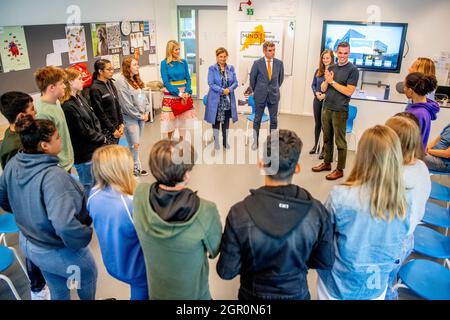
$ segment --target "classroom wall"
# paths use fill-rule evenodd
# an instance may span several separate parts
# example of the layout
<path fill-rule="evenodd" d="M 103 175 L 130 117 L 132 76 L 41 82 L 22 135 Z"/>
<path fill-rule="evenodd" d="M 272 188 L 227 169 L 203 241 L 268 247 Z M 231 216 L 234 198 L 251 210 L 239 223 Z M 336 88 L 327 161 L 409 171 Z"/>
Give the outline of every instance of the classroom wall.
<path fill-rule="evenodd" d="M 160 79 L 159 67 L 159 63 L 165 56 L 165 45 L 168 40 L 177 38 L 176 0 L 170 0 L 161 1 L 155 0 L 134 0 L 130 1 L 116 0 L 99 0 L 95 1 L 85 0 L 79 0 L 75 1 L 71 0 L 41 0 L 37 1 L 17 0 L 13 1 L 7 0 L 0 0 L 0 26 L 55 24 L 67 23 L 69 18 L 74 16 L 78 9 L 67 12 L 74 3 L 79 9 L 81 23 L 88 22 L 112 22 L 124 20 L 156 20 L 158 65 L 154 66 L 145 66 L 141 68 L 141 76 L 145 82 Z M 0 125 L 4 125 L 7 121 L 0 114 Z"/>

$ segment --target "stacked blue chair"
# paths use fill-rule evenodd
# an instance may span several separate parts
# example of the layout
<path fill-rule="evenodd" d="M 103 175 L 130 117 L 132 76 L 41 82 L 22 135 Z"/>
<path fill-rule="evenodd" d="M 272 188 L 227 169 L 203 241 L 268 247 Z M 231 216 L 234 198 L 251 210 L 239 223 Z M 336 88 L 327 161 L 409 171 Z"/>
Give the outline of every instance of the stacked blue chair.
<path fill-rule="evenodd" d="M 450 270 L 449 270 L 434 262 L 426 260 L 412 260 L 401 267 L 399 274 L 400 282 L 395 287 L 405 287 L 409 289 L 417 295 L 425 299 L 432 300 L 450 300 Z"/>
<path fill-rule="evenodd" d="M 440 259 L 444 259 L 444 266 L 447 265 L 450 269 L 450 264 L 449 260 L 450 256 L 450 238 L 434 230 L 429 228 L 422 225 L 418 225 L 414 233 L 414 251 L 422 255 L 434 258 Z"/>
<path fill-rule="evenodd" d="M 438 227 L 445 228 L 446 230 L 445 234 L 448 235 L 448 230 L 450 227 L 450 208 L 446 208 L 439 205 L 433 202 L 428 201 L 426 205 L 425 213 L 423 219 L 422 217 L 422 222 Z"/>
<path fill-rule="evenodd" d="M 450 202 L 450 188 L 434 181 L 432 181 L 432 186 L 431 191 L 430 198 L 441 201 L 447 202 L 447 207 Z"/>

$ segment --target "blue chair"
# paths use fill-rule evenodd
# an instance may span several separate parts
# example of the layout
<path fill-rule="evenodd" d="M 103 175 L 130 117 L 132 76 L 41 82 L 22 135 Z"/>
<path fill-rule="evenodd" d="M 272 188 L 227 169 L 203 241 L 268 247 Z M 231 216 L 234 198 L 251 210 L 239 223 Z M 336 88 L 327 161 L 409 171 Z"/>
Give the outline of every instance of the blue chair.
<path fill-rule="evenodd" d="M 437 200 L 443 201 L 447 202 L 447 206 L 450 201 L 450 188 L 434 181 L 432 181 L 431 191 L 430 198 Z"/>
<path fill-rule="evenodd" d="M 438 232 L 422 225 L 418 225 L 414 233 L 414 251 L 420 254 L 430 257 L 440 259 L 444 259 L 444 267 L 447 263 L 450 267 L 449 257 L 450 259 L 450 237 L 445 236 Z"/>
<path fill-rule="evenodd" d="M 450 225 L 450 209 L 441 206 L 435 203 L 428 201 L 425 209 L 425 213 L 422 219 L 422 222 L 435 226 L 440 227 L 447 229 L 446 232 L 446 236 Z"/>
<path fill-rule="evenodd" d="M 248 105 L 251 106 L 252 110 L 251 114 L 247 117 L 246 133 L 245 140 L 245 144 L 248 145 L 248 142 L 249 136 L 248 132 L 250 128 L 250 122 L 254 122 L 255 118 L 255 103 L 254 99 L 252 95 L 251 94 L 248 98 Z M 264 112 L 262 117 L 261 122 L 262 123 L 268 122 L 270 119 L 268 115 Z"/>
<path fill-rule="evenodd" d="M 119 145 L 123 146 L 128 148 L 129 146 L 125 136 L 122 136 L 119 141 Z"/>
<path fill-rule="evenodd" d="M 19 228 L 17 226 L 14 215 L 10 213 L 5 213 L 0 215 L 0 243 L 3 239 L 4 246 L 8 246 L 6 240 L 6 234 L 17 233 L 19 232 Z"/>
<path fill-rule="evenodd" d="M 10 267 L 14 262 L 14 256 L 15 256 L 23 270 L 26 276 L 28 277 L 26 270 L 15 249 L 11 247 L 7 247 L 0 244 L 0 279 L 5 281 L 7 283 L 14 295 L 17 300 L 21 300 L 20 296 L 17 291 L 9 277 L 5 276 L 7 275 L 2 274 L 2 272 Z"/>
<path fill-rule="evenodd" d="M 399 275 L 400 280 L 396 287 L 405 287 L 409 289 L 417 295 L 425 299 L 432 300 L 450 300 L 450 270 L 449 270 L 434 262 L 427 260 L 411 260 L 400 268 Z"/>
<path fill-rule="evenodd" d="M 202 98 L 203 104 L 206 108 L 207 104 L 207 95 L 204 95 L 203 100 Z"/>
<path fill-rule="evenodd" d="M 450 175 L 450 172 L 444 172 L 436 171 L 429 169 L 430 176 L 431 175 Z"/>

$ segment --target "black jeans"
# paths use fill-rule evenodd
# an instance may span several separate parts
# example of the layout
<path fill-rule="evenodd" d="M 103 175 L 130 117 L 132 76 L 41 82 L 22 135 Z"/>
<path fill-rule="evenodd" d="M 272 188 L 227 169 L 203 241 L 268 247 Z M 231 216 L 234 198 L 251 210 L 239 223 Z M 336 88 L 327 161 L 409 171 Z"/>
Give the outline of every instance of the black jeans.
<path fill-rule="evenodd" d="M 27 259 L 26 260 L 26 267 L 28 276 L 30 280 L 30 285 L 32 293 L 33 292 L 39 292 L 45 287 L 46 283 L 41 271 L 31 260 Z"/>
<path fill-rule="evenodd" d="M 226 146 L 227 144 L 227 132 L 229 128 L 229 124 L 231 116 L 231 110 L 227 110 L 226 112 L 225 110 L 225 118 L 223 124 L 222 122 L 222 127 L 223 145 Z M 216 120 L 216 121 L 212 126 L 214 133 L 215 144 L 218 145 L 219 143 L 219 131 L 221 122 Z"/>
<path fill-rule="evenodd" d="M 315 135 L 314 145 L 316 148 L 319 142 L 320 133 L 322 129 L 322 109 L 323 101 L 320 101 L 316 98 L 314 98 L 313 105 L 314 118 L 315 122 L 315 127 L 314 131 Z"/>

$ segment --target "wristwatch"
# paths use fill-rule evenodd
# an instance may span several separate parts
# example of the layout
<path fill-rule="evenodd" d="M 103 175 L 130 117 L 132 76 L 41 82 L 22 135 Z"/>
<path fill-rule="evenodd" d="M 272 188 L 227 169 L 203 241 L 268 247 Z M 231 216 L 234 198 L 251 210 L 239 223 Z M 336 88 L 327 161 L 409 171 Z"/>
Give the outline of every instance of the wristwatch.
<path fill-rule="evenodd" d="M 336 83 L 337 82 L 333 80 L 330 84 L 332 85 Z"/>

